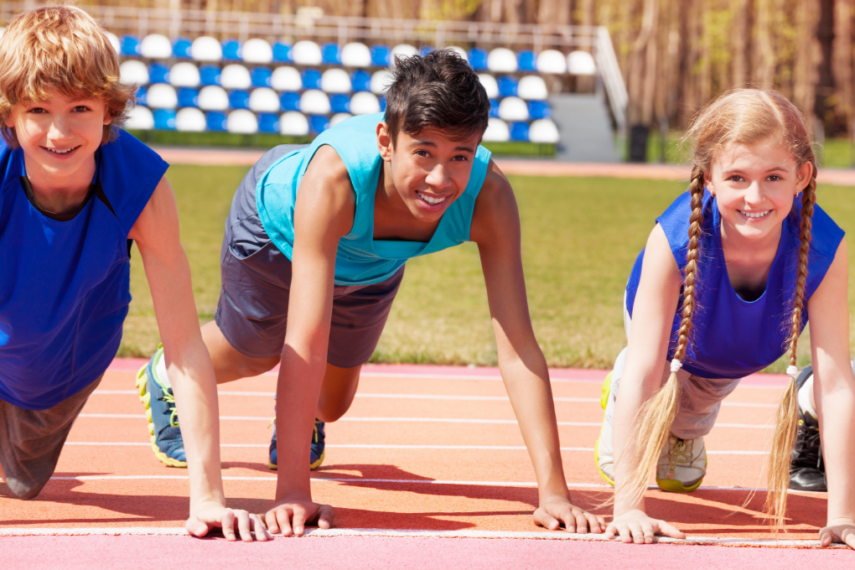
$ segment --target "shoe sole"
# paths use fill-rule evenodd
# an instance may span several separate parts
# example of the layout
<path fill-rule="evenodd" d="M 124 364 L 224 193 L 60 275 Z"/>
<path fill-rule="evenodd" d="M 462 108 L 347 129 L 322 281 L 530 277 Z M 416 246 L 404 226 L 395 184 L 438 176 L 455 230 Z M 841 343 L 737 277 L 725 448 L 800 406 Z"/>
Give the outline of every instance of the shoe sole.
<path fill-rule="evenodd" d="M 612 373 L 610 372 L 603 381 L 602 392 L 600 403 L 603 410 L 603 424 L 601 428 L 600 434 L 595 444 L 595 465 L 599 474 L 610 486 L 614 486 L 614 481 L 605 473 L 599 468 L 599 457 L 598 453 L 599 447 L 599 442 L 602 436 L 602 431 L 605 425 L 605 411 L 610 394 L 611 386 Z"/>
<path fill-rule="evenodd" d="M 325 450 L 316 461 L 310 464 L 310 470 L 317 470 L 322 464 L 325 458 Z M 273 462 L 268 462 L 268 467 L 272 470 L 276 471 L 278 468 L 277 464 L 271 463 Z"/>
<path fill-rule="evenodd" d="M 147 390 L 147 383 L 146 372 L 150 363 L 146 363 L 139 371 L 135 382 L 139 398 L 145 409 L 149 430 L 152 449 L 157 459 L 162 463 L 169 467 L 184 468 L 188 467 L 186 461 L 180 461 L 169 457 L 158 448 L 154 431 L 154 426 L 152 418 L 150 404 L 151 396 Z"/>

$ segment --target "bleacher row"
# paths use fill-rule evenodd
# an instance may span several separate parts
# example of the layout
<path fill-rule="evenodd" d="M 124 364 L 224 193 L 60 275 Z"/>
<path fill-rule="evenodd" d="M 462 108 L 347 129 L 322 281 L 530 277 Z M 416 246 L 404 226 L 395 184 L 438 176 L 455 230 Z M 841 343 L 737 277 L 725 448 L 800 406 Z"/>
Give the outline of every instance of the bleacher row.
<path fill-rule="evenodd" d="M 110 37 L 122 59 L 121 82 L 139 85 L 136 105 L 126 126 L 131 129 L 155 129 L 197 132 L 208 131 L 246 134 L 267 133 L 296 136 L 317 134 L 351 115 L 380 112 L 385 109 L 385 92 L 391 80 L 395 57 L 430 52 L 430 47 L 367 45 L 355 41 L 342 46 L 332 43 L 320 45 L 307 39 L 291 45 L 283 42 L 270 43 L 261 39 L 251 39 L 242 44 L 235 40 L 219 41 L 212 37 L 170 39 L 160 34 L 150 34 L 141 40 L 135 36 Z M 465 50 L 453 47 L 478 73 L 491 101 L 491 117 L 484 141 L 524 141 L 538 143 L 557 143 L 560 135 L 551 118 L 545 75 L 594 75 L 594 59 L 586 52 L 572 52 L 567 56 L 555 50 L 514 52 L 505 48 Z"/>

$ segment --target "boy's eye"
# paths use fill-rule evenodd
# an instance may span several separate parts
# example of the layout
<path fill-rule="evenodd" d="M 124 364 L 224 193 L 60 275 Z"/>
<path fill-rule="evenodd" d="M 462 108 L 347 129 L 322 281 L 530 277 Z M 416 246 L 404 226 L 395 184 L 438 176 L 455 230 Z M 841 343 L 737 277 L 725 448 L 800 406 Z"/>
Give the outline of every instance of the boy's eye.
<path fill-rule="evenodd" d="M 419 149 L 414 152 L 419 156 L 426 157 L 430 156 L 428 155 L 430 154 L 426 151 L 421 149 Z"/>
<path fill-rule="evenodd" d="M 464 155 L 458 155 L 453 158 L 454 161 L 463 162 L 468 161 L 468 157 Z"/>
<path fill-rule="evenodd" d="M 75 107 L 74 107 L 73 111 L 79 113 L 90 111 L 89 107 L 88 107 L 84 105 L 79 105 Z"/>
<path fill-rule="evenodd" d="M 47 113 L 47 111 L 43 108 L 39 107 L 35 107 L 30 109 L 26 112 L 36 114 Z"/>

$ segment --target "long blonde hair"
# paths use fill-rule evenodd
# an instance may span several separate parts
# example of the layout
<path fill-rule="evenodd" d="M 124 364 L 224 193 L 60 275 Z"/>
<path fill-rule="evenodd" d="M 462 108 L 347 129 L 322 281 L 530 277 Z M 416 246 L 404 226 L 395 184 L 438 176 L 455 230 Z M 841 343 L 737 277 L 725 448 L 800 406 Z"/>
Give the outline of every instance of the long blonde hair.
<path fill-rule="evenodd" d="M 790 380 L 779 405 L 767 477 L 767 498 L 764 509 L 771 523 L 779 529 L 783 527 L 786 508 L 790 455 L 796 432 L 798 420 L 795 382 L 796 350 L 802 323 L 807 266 L 816 184 L 816 160 L 802 115 L 786 98 L 774 91 L 751 89 L 738 89 L 721 96 L 698 115 L 686 137 L 696 143 L 690 187 L 692 209 L 683 294 L 682 318 L 673 362 L 682 363 L 689 343 L 696 303 L 696 289 L 701 231 L 703 220 L 702 204 L 705 173 L 709 173 L 715 153 L 733 144 L 753 144 L 771 139 L 788 148 L 799 169 L 806 163 L 812 164 L 812 174 L 802 193 L 797 280 L 792 313 L 787 324 L 789 330 Z M 631 439 L 626 447 L 628 458 L 638 468 L 618 490 L 628 501 L 637 502 L 643 497 L 650 472 L 656 467 L 660 452 L 668 440 L 671 425 L 677 413 L 680 396 L 676 370 L 680 364 L 672 364 L 670 376 L 662 388 L 642 406 L 636 417 Z"/>

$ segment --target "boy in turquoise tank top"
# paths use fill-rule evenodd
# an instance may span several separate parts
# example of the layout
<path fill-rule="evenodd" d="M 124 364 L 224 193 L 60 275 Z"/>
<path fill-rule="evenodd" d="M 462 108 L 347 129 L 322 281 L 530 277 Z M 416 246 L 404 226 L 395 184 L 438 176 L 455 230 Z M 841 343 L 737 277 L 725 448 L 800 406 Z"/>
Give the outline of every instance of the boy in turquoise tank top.
<path fill-rule="evenodd" d="M 219 383 L 260 374 L 280 363 L 276 407 L 276 439 L 271 446 L 271 466 L 279 466 L 275 504 L 265 515 L 270 531 L 301 535 L 309 522 L 327 529 L 333 522 L 333 508 L 312 501 L 309 470 L 322 462 L 323 422 L 335 421 L 348 410 L 356 392 L 360 369 L 374 351 L 403 274 L 405 260 L 469 241 L 478 243 L 496 339 L 501 372 L 537 475 L 540 501 L 534 523 L 554 530 L 562 525 L 572 532 L 601 532 L 602 521 L 571 504 L 564 476 L 547 365 L 534 336 L 528 312 L 520 249 L 520 222 L 512 188 L 480 142 L 487 125 L 490 103 L 478 78 L 468 63 L 451 51 L 439 50 L 422 57 L 398 59 L 384 114 L 350 118 L 322 134 L 307 148 L 293 153 L 281 148 L 271 150 L 254 166 L 236 193 L 227 223 L 222 255 L 222 292 L 214 321 L 202 328 Z M 149 382 L 153 387 L 167 383 L 154 355 Z"/>

